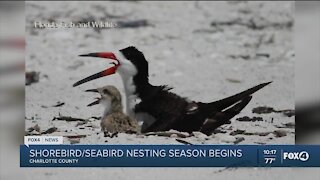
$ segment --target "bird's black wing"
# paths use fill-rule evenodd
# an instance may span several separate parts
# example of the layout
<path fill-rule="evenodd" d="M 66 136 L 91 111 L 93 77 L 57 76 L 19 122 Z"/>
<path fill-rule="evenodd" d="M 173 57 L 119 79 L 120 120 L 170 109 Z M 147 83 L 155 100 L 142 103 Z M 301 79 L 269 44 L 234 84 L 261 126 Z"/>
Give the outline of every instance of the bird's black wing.
<path fill-rule="evenodd" d="M 266 82 L 268 83 L 263 83 L 253 87 L 244 91 L 229 97 L 213 102 L 209 103 L 202 103 L 201 107 L 203 111 L 209 111 L 213 110 L 217 111 L 221 111 L 228 108 L 233 105 L 242 100 L 246 98 L 262 88 L 271 83 L 272 82 Z"/>
<path fill-rule="evenodd" d="M 162 89 L 159 91 L 153 96 L 146 99 L 140 103 L 135 107 L 135 111 L 136 113 L 143 112 L 147 113 L 152 116 L 156 118 L 156 122 L 155 122 L 149 127 L 144 130 L 145 132 L 158 131 L 164 131 L 172 129 L 174 124 L 179 121 L 183 120 L 188 104 L 187 100 L 173 93 L 168 91 L 168 89 Z"/>
<path fill-rule="evenodd" d="M 251 101 L 252 97 L 253 96 L 247 96 L 249 97 L 245 98 L 233 106 L 221 112 L 217 112 L 214 116 L 209 117 L 202 126 L 200 131 L 205 134 L 209 135 L 212 134 L 215 129 L 225 124 L 229 124 L 231 123 L 230 120 L 232 118 L 241 112 L 242 109 Z"/>
<path fill-rule="evenodd" d="M 229 97 L 210 103 L 198 103 L 201 113 L 207 114 L 207 118 L 206 122 L 202 125 L 201 132 L 202 132 L 209 135 L 210 134 L 218 127 L 224 124 L 226 124 L 230 123 L 230 119 L 241 112 L 242 109 L 251 101 L 252 97 L 251 95 L 262 88 L 271 83 L 272 82 L 266 82 L 268 83 L 263 83 L 244 91 Z"/>

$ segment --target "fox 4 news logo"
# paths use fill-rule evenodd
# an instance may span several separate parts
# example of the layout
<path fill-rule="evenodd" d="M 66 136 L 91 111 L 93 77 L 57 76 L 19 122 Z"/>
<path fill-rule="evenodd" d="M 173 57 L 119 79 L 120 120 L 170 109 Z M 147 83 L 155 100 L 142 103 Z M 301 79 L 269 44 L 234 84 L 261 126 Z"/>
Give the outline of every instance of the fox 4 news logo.
<path fill-rule="evenodd" d="M 283 159 L 286 160 L 299 160 L 304 162 L 308 160 L 310 156 L 308 152 L 304 151 L 300 151 L 302 152 L 283 152 Z"/>

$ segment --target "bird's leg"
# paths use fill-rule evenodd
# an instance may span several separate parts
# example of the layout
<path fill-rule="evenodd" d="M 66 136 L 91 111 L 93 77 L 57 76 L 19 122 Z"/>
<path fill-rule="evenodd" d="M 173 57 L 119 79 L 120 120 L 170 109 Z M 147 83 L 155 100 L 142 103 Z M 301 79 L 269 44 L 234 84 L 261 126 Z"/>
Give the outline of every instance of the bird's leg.
<path fill-rule="evenodd" d="M 104 137 L 110 137 L 110 136 L 109 132 L 105 131 L 104 132 Z"/>
<path fill-rule="evenodd" d="M 110 137 L 110 138 L 117 137 L 118 137 L 118 132 L 115 132 L 111 134 Z"/>
<path fill-rule="evenodd" d="M 104 133 L 104 137 L 108 137 L 113 138 L 114 137 L 118 137 L 117 134 L 118 136 L 118 132 L 116 132 L 112 133 L 105 130 L 103 131 Z"/>

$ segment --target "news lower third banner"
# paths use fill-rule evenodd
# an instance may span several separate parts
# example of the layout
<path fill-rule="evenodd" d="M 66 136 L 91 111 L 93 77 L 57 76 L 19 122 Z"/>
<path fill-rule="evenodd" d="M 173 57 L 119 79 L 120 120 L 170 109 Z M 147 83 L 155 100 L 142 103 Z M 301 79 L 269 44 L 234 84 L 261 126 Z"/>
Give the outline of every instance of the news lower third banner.
<path fill-rule="evenodd" d="M 20 150 L 20 166 L 23 167 L 320 167 L 320 145 L 21 145 Z"/>

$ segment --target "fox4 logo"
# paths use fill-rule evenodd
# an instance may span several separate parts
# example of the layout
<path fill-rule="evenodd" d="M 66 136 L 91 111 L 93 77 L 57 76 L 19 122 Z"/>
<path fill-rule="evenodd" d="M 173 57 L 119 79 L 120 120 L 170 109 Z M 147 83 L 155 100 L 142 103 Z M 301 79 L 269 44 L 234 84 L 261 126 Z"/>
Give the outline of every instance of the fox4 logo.
<path fill-rule="evenodd" d="M 308 152 L 304 151 L 300 151 L 302 152 L 284 152 L 283 155 L 283 159 L 286 160 L 286 159 L 291 160 L 298 160 L 303 161 L 303 162 L 308 160 L 310 156 Z"/>

